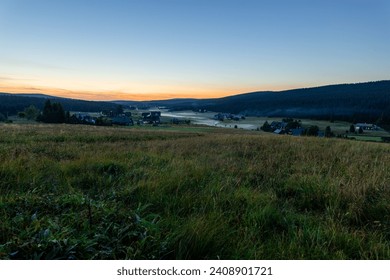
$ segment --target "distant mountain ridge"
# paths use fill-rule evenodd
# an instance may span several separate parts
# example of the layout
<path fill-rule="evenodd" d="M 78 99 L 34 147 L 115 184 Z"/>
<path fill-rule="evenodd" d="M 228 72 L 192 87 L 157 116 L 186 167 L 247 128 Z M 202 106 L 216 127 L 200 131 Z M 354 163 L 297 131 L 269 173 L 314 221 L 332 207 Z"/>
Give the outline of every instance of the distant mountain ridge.
<path fill-rule="evenodd" d="M 26 93 L 22 94 L 18 94 L 0 93 L 0 113 L 7 115 L 13 115 L 19 112 L 24 110 L 27 106 L 33 105 L 40 109 L 42 109 L 46 100 L 50 99 L 55 102 L 60 102 L 63 106 L 66 111 L 95 112 L 100 112 L 104 110 L 110 110 L 115 108 L 117 104 L 111 102 L 95 101 L 89 101 L 74 99 L 58 97 L 42 94 L 30 94 Z"/>
<path fill-rule="evenodd" d="M 241 114 L 252 116 L 287 117 L 300 118 L 330 119 L 352 121 L 374 122 L 381 119 L 390 125 L 390 80 L 383 81 L 349 84 L 332 85 L 279 91 L 263 91 L 240 94 L 221 98 L 201 99 L 193 98 L 145 101 L 128 101 L 122 100 L 107 102 L 78 100 L 55 97 L 39 94 L 0 94 L 0 112 L 15 113 L 22 110 L 32 104 L 41 109 L 47 97 L 62 103 L 65 110 L 96 112 L 113 108 L 119 104 L 125 106 L 135 106 L 139 108 L 157 107 L 165 107 L 171 110 L 205 110 L 219 112 Z"/>
<path fill-rule="evenodd" d="M 354 84 L 332 85 L 312 88 L 296 89 L 277 92 L 257 92 L 218 99 L 207 104 L 206 108 L 211 110 L 226 111 L 245 113 L 251 115 L 274 116 L 285 116 L 307 118 L 326 118 L 349 119 L 352 117 L 363 120 L 371 121 L 380 117 L 383 114 L 390 118 L 390 81 L 381 81 L 379 82 L 374 82 Z"/>
<path fill-rule="evenodd" d="M 44 94 L 25 93 L 17 93 L 13 95 L 24 97 L 33 97 L 37 98 L 54 99 L 63 99 L 60 97 L 56 97 Z"/>
<path fill-rule="evenodd" d="M 141 103 L 156 106 L 164 106 L 168 107 L 172 110 L 192 110 L 205 109 L 210 111 L 221 112 L 238 113 L 255 116 L 284 117 L 326 119 L 336 119 L 350 121 L 368 121 L 372 122 L 381 118 L 390 123 L 390 80 L 382 81 L 351 84 L 341 84 L 289 90 L 275 92 L 271 91 L 263 91 L 240 94 L 221 98 L 203 99 L 176 100 L 174 103 L 170 100 L 154 101 L 145 102 Z"/>

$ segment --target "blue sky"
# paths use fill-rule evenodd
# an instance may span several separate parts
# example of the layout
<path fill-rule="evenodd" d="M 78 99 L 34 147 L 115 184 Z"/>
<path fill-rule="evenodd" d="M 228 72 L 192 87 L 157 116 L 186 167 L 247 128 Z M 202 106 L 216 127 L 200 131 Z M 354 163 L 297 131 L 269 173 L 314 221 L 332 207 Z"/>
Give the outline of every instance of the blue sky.
<path fill-rule="evenodd" d="M 99 100 L 122 99 L 162 99 L 176 97 L 204 97 L 229 95 L 258 90 L 277 90 L 340 83 L 390 79 L 390 3 L 384 0 L 293 1 L 207 0 L 114 0 L 108 1 L 0 0 L 0 91 L 15 92 L 39 92 L 79 98 Z"/>

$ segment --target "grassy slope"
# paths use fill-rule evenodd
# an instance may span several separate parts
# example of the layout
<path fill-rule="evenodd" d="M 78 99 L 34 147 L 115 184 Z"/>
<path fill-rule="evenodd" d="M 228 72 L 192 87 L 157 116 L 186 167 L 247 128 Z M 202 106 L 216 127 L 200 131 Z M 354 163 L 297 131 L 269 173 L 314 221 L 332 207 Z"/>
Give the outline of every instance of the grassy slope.
<path fill-rule="evenodd" d="M 369 143 L 332 139 L 299 138 L 233 130 L 210 129 L 194 132 L 183 130 L 156 130 L 57 125 L 1 125 L 0 133 L 0 258 L 51 259 L 57 258 L 96 259 L 151 259 L 155 258 L 206 259 L 390 259 L 390 148 L 389 144 Z"/>

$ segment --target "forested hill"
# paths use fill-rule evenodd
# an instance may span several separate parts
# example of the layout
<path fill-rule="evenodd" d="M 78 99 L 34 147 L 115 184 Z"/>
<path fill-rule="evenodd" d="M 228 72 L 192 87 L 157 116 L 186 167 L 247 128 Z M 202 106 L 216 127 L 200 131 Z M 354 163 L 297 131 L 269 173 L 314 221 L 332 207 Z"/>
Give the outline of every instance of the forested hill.
<path fill-rule="evenodd" d="M 379 120 L 383 123 L 390 124 L 390 80 L 384 81 L 350 84 L 334 85 L 290 90 L 275 92 L 268 91 L 264 92 L 255 92 L 214 99 L 176 99 L 161 101 L 146 101 L 142 102 L 130 101 L 99 102 L 50 97 L 42 95 L 26 95 L 0 94 L 0 113 L 15 114 L 32 104 L 41 109 L 47 97 L 62 104 L 65 110 L 73 111 L 96 112 L 104 110 L 110 110 L 118 104 L 145 108 L 149 106 L 165 106 L 172 110 L 195 110 L 204 109 L 216 112 L 243 114 L 256 116 L 306 118 L 344 120 L 354 122 L 375 122 Z"/>
<path fill-rule="evenodd" d="M 55 102 L 60 102 L 65 110 L 68 111 L 95 112 L 99 112 L 105 110 L 111 110 L 118 105 L 113 103 L 108 102 L 88 101 L 56 97 L 39 94 L 33 94 L 29 95 L 0 93 L 0 113 L 7 115 L 13 115 L 19 112 L 24 110 L 27 106 L 33 105 L 40 109 L 42 109 L 46 100 L 49 99 Z"/>
<path fill-rule="evenodd" d="M 325 119 L 335 119 L 353 121 L 365 121 L 370 122 L 377 121 L 379 117 L 385 119 L 387 123 L 390 123 L 390 81 L 380 81 L 363 83 L 334 85 L 290 90 L 275 92 L 255 92 L 216 99 L 198 100 L 192 100 L 181 103 L 177 102 L 173 105 L 161 100 L 160 105 L 167 105 L 172 109 L 176 110 L 181 109 L 206 109 L 212 111 L 219 112 L 240 113 L 250 115 L 277 117 L 310 118 Z M 159 103 L 154 100 L 153 104 Z"/>

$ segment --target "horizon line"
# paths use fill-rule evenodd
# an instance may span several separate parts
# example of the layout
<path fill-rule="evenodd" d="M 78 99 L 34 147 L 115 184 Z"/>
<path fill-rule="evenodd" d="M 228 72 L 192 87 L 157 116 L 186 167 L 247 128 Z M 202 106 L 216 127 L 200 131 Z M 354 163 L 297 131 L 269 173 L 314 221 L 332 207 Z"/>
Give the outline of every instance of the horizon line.
<path fill-rule="evenodd" d="M 94 92 L 90 91 L 76 91 L 61 89 L 49 89 L 45 90 L 44 88 L 21 88 L 19 89 L 11 87 L 4 91 L 4 87 L 0 87 L 0 94 L 23 95 L 44 95 L 49 97 L 70 99 L 77 100 L 97 102 L 116 102 L 120 101 L 127 102 L 153 102 L 166 100 L 195 99 L 199 100 L 210 99 L 215 99 L 253 93 L 262 92 L 275 92 L 275 93 L 295 90 L 317 88 L 342 85 L 351 85 L 382 82 L 390 82 L 390 79 L 386 80 L 361 81 L 357 82 L 347 82 L 343 83 L 327 84 L 308 86 L 293 87 L 276 90 L 255 90 L 229 94 L 218 94 L 214 96 L 194 97 L 194 94 L 182 93 L 184 94 L 164 93 L 129 93 L 113 91 Z M 147 95 L 153 98 L 143 99 L 136 98 L 132 99 L 126 98 L 114 98 L 94 99 L 100 95 L 107 96 L 130 97 L 139 97 Z M 82 97 L 88 97 L 89 96 L 90 98 L 83 99 Z M 199 94 L 203 95 L 206 93 L 201 93 Z"/>

